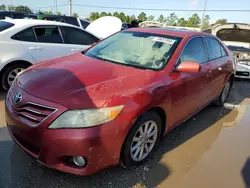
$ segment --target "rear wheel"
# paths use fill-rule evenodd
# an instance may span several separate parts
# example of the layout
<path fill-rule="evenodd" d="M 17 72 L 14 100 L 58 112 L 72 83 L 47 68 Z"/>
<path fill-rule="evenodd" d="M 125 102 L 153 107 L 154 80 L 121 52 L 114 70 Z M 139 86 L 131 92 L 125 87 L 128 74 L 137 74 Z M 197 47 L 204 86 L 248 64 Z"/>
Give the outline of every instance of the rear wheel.
<path fill-rule="evenodd" d="M 127 137 L 124 144 L 122 151 L 121 161 L 123 166 L 127 167 L 127 166 L 139 164 L 143 162 L 149 157 L 159 140 L 161 134 L 162 126 L 162 122 L 160 117 L 156 112 L 152 111 L 146 113 L 138 119 L 138 120 L 134 125 Z"/>
<path fill-rule="evenodd" d="M 231 88 L 231 82 L 232 81 L 228 80 L 224 87 L 220 96 L 217 100 L 216 103 L 217 106 L 223 106 L 227 99 L 229 95 Z"/>
<path fill-rule="evenodd" d="M 13 83 L 14 79 L 16 78 L 17 74 L 21 72 L 27 68 L 29 67 L 29 65 L 22 63 L 18 63 L 11 65 L 7 67 L 4 71 L 2 75 L 2 79 L 1 84 L 2 82 L 2 87 L 6 90 L 8 90 Z"/>

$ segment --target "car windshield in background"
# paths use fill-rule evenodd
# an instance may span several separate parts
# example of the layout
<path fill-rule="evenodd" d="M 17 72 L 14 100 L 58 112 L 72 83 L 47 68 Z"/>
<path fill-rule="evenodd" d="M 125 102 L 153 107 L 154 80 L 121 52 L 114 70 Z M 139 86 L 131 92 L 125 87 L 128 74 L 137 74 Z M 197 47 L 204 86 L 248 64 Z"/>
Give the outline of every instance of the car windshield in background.
<path fill-rule="evenodd" d="M 9 22 L 4 21 L 0 21 L 0 32 L 1 32 L 14 26 L 14 24 Z"/>
<path fill-rule="evenodd" d="M 140 68 L 157 70 L 161 69 L 166 66 L 166 65 L 172 56 L 179 43 L 182 38 L 170 36 L 148 33 L 128 31 L 122 31 L 106 39 L 90 49 L 84 54 L 87 56 L 105 61 Z"/>

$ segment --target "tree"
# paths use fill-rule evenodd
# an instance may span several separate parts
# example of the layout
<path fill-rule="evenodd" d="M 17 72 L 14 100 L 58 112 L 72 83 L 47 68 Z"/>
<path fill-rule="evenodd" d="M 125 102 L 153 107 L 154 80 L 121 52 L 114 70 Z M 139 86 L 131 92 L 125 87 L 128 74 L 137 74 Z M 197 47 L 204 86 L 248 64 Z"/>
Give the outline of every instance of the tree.
<path fill-rule="evenodd" d="M 51 11 L 41 11 L 40 13 L 48 15 L 52 15 L 54 13 Z"/>
<path fill-rule="evenodd" d="M 154 20 L 154 16 L 152 15 L 151 14 L 148 18 L 148 21 L 153 21 Z"/>
<path fill-rule="evenodd" d="M 11 5 L 8 5 L 7 8 L 7 10 L 12 11 L 16 10 L 15 9 L 15 6 Z"/>
<path fill-rule="evenodd" d="M 78 17 L 78 14 L 77 13 L 73 13 L 73 17 Z"/>
<path fill-rule="evenodd" d="M 123 23 L 124 22 L 126 21 L 126 15 L 122 12 L 120 12 L 119 17 Z"/>
<path fill-rule="evenodd" d="M 161 14 L 158 19 L 157 21 L 161 23 L 165 23 L 166 21 L 165 17 Z"/>
<path fill-rule="evenodd" d="M 60 16 L 63 14 L 60 12 L 55 13 Z"/>
<path fill-rule="evenodd" d="M 201 20 L 199 16 L 195 13 L 196 14 L 194 14 L 189 18 L 186 26 L 189 27 L 199 27 L 199 26 L 201 22 Z"/>
<path fill-rule="evenodd" d="M 99 18 L 100 16 L 98 12 L 91 12 L 90 15 L 89 19 L 92 21 L 93 21 Z"/>
<path fill-rule="evenodd" d="M 204 19 L 202 21 L 202 28 L 208 27 L 210 22 L 209 23 L 210 17 L 209 15 L 205 15 Z"/>
<path fill-rule="evenodd" d="M 177 24 L 177 26 L 180 26 L 185 27 L 187 24 L 187 20 L 186 22 L 185 18 L 181 17 L 183 18 L 178 19 Z"/>
<path fill-rule="evenodd" d="M 107 13 L 105 12 L 101 12 L 100 17 L 108 16 L 107 15 Z"/>
<path fill-rule="evenodd" d="M 6 6 L 3 4 L 1 5 L 0 6 L 0 10 L 3 10 L 1 11 L 6 10 Z"/>
<path fill-rule="evenodd" d="M 30 8 L 26 6 L 21 5 L 14 8 L 16 9 L 13 10 L 20 12 L 24 12 L 31 13 L 31 9 Z"/>
<path fill-rule="evenodd" d="M 176 26 L 178 21 L 178 17 L 175 13 L 171 13 L 170 16 L 167 17 L 166 21 L 168 25 L 172 26 Z"/>
<path fill-rule="evenodd" d="M 141 12 L 138 17 L 138 20 L 141 21 L 146 21 L 147 19 L 146 13 L 142 12 Z"/>
<path fill-rule="evenodd" d="M 226 24 L 227 23 L 227 19 L 220 19 L 216 21 L 215 24 Z"/>

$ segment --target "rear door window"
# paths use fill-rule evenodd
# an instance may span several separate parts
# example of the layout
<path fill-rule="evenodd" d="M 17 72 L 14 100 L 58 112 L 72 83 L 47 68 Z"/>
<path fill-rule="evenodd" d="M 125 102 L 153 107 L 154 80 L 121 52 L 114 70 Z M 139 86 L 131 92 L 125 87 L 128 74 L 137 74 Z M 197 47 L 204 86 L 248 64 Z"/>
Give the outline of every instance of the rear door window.
<path fill-rule="evenodd" d="M 34 33 L 33 28 L 27 28 L 29 29 L 25 29 L 25 30 L 20 32 L 12 37 L 12 39 L 17 40 L 29 42 L 36 42 L 36 38 Z"/>
<path fill-rule="evenodd" d="M 53 26 L 51 27 L 40 27 L 34 28 L 34 29 L 37 39 L 38 42 L 47 43 L 63 43 L 63 42 L 60 32 L 59 33 L 59 28 L 57 26 Z"/>
<path fill-rule="evenodd" d="M 180 60 L 181 62 L 188 61 L 192 61 L 197 62 L 201 64 L 207 62 L 207 58 L 206 55 L 203 41 L 201 37 L 196 37 L 198 38 L 191 39 L 187 45 L 186 46 L 181 56 Z"/>
<path fill-rule="evenodd" d="M 67 44 L 84 45 L 90 45 L 98 41 L 99 39 L 92 35 L 88 33 L 83 30 L 71 27 L 62 27 L 63 34 L 64 40 L 65 43 Z"/>
<path fill-rule="evenodd" d="M 4 21 L 0 21 L 0 32 L 1 32 L 10 28 L 14 26 L 14 24 L 9 22 Z"/>
<path fill-rule="evenodd" d="M 205 40 L 207 45 L 209 60 L 211 61 L 219 58 L 222 57 L 221 45 L 220 45 L 216 39 L 208 37 L 206 37 Z"/>

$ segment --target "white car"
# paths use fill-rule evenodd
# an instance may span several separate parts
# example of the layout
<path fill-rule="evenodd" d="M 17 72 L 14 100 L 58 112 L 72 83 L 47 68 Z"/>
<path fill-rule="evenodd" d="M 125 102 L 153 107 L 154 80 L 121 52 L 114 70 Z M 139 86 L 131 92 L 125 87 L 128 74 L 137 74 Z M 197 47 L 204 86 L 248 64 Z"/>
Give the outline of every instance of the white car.
<path fill-rule="evenodd" d="M 211 33 L 221 39 L 228 47 L 232 52 L 234 56 L 235 64 L 234 63 L 235 71 L 235 77 L 240 78 L 246 78 L 250 79 L 250 37 L 249 39 L 250 33 L 250 24 L 240 23 L 227 23 L 219 25 L 221 24 L 216 25 L 211 28 Z"/>
<path fill-rule="evenodd" d="M 87 31 L 75 26 L 59 22 L 36 20 L 15 20 L 9 19 L 0 21 L 0 45 L 1 43 L 0 52 L 0 86 L 7 90 L 11 85 L 18 73 L 35 63 L 59 57 L 82 51 L 101 39 L 106 37 L 113 33 L 118 32 L 117 28 L 121 27 L 122 23 L 120 20 L 115 22 L 117 27 L 109 27 L 109 32 L 104 28 L 102 33 L 98 27 L 99 20 L 89 25 L 90 29 Z M 95 36 L 92 31 L 97 31 Z M 99 26 L 104 27 L 102 22 Z M 105 23 L 105 19 L 103 19 Z"/>

